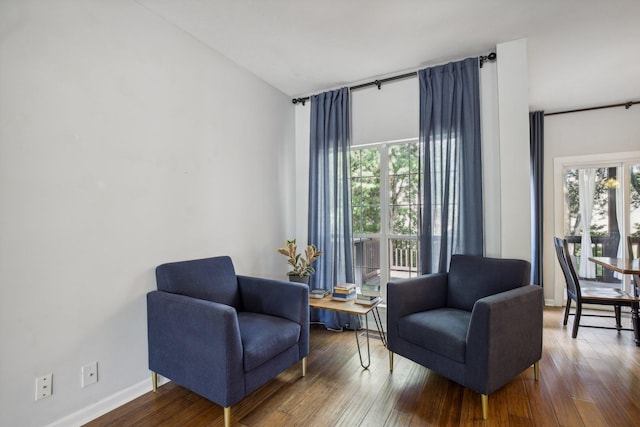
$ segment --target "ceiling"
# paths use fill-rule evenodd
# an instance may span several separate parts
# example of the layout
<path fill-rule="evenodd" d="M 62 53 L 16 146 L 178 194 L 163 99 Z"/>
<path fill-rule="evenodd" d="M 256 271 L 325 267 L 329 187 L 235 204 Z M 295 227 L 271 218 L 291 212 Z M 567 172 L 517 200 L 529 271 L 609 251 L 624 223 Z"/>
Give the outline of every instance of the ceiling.
<path fill-rule="evenodd" d="M 548 112 L 640 100 L 640 0 L 306 0 L 135 0 L 141 5 L 251 72 L 286 94 L 295 97 L 400 73 L 494 51 L 497 44 L 523 38 L 527 38 L 530 96 L 530 109 Z"/>

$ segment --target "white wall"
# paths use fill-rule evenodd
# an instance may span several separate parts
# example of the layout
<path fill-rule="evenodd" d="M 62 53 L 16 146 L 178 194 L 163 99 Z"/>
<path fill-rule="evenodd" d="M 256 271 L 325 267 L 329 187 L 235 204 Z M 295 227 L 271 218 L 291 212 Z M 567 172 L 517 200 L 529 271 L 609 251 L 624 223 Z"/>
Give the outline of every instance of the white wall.
<path fill-rule="evenodd" d="M 544 163 L 543 258 L 545 297 L 547 304 L 562 304 L 564 284 L 554 250 L 553 238 L 556 233 L 554 229 L 556 207 L 556 193 L 563 190 L 554 186 L 554 159 L 561 157 L 595 155 L 600 154 L 615 158 L 615 153 L 637 152 L 640 148 L 640 108 L 634 106 L 629 109 L 617 108 L 549 116 L 545 117 L 544 126 L 545 142 Z"/>
<path fill-rule="evenodd" d="M 531 260 L 531 202 L 529 138 L 527 40 L 522 39 L 497 45 L 497 60 L 500 150 L 500 198 L 501 256 L 505 258 L 515 258 Z"/>
<path fill-rule="evenodd" d="M 309 179 L 308 181 L 309 169 L 310 135 L 310 102 L 306 102 L 304 106 L 298 105 L 295 109 L 295 174 L 294 178 L 295 184 L 294 194 L 295 202 L 295 226 L 294 235 L 286 237 L 289 239 L 296 238 L 298 243 L 306 244 L 308 241 L 308 212 L 309 190 Z"/>
<path fill-rule="evenodd" d="M 501 178 L 500 161 L 500 130 L 498 92 L 497 61 L 493 62 L 485 62 L 479 74 L 480 78 L 481 127 L 482 141 L 483 189 L 484 221 L 484 247 L 485 255 L 491 257 L 501 257 L 501 207 L 500 182 Z"/>
<path fill-rule="evenodd" d="M 416 138 L 419 136 L 419 82 L 416 74 L 415 76 L 382 84 L 380 91 L 374 86 L 351 91 L 351 123 L 352 139 L 351 144 L 355 146 L 359 145 Z"/>
<path fill-rule="evenodd" d="M 61 420 L 72 425 L 120 400 L 150 388 L 147 354 L 145 293 L 155 288 L 154 267 L 163 262 L 227 254 L 233 257 L 238 273 L 283 278 L 287 266 L 275 250 L 295 229 L 293 194 L 293 184 L 294 112 L 290 99 L 135 3 L 130 1 L 16 1 L 0 3 L 0 327 L 0 426 L 41 426 Z M 34 402 L 34 377 L 53 372 L 53 397 Z M 92 361 L 99 362 L 99 382 L 87 388 L 80 388 L 80 366 Z"/>

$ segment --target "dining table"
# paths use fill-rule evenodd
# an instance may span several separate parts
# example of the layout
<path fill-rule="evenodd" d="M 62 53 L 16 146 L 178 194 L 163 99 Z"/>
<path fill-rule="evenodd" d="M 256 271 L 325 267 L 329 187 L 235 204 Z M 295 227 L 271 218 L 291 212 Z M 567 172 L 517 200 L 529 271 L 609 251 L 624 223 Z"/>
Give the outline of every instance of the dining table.
<path fill-rule="evenodd" d="M 602 267 L 622 274 L 630 275 L 635 279 L 635 283 L 633 287 L 634 296 L 638 297 L 638 286 L 640 286 L 640 259 L 604 257 L 589 257 L 589 260 Z"/>
<path fill-rule="evenodd" d="M 632 284 L 634 297 L 639 299 L 640 273 L 640 259 L 606 257 L 597 257 L 589 257 L 589 260 L 602 267 L 622 274 L 631 275 L 634 279 Z M 640 320 L 638 311 L 638 305 L 634 305 L 631 310 L 633 330 L 634 330 L 634 339 L 636 346 L 640 346 Z"/>

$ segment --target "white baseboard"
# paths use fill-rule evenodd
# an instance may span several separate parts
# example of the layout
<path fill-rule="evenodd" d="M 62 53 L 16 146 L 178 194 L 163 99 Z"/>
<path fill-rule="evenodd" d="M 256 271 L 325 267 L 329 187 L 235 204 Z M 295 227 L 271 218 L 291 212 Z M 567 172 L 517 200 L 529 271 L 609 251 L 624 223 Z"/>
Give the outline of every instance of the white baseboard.
<path fill-rule="evenodd" d="M 150 378 L 142 381 L 101 400 L 50 424 L 46 427 L 78 427 L 91 421 L 131 401 L 152 390 Z M 170 382 L 165 378 L 158 376 L 158 386 Z"/>
<path fill-rule="evenodd" d="M 545 303 L 544 301 L 545 306 L 553 307 L 556 306 L 555 301 L 554 299 L 545 299 Z"/>

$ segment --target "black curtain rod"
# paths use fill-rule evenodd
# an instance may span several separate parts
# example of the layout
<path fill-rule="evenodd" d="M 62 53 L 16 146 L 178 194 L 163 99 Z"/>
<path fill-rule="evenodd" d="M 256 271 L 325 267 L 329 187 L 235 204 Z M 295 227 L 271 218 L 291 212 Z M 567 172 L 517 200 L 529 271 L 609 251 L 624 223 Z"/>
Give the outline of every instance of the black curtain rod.
<path fill-rule="evenodd" d="M 548 116 L 580 112 L 595 110 L 611 108 L 620 107 L 625 107 L 625 109 L 629 109 L 633 105 L 640 104 L 640 101 L 634 101 L 630 102 L 624 103 L 592 107 L 580 109 L 571 110 L 555 112 L 551 113 L 545 113 L 544 116 Z"/>
<path fill-rule="evenodd" d="M 377 86 L 378 90 L 380 90 L 382 84 L 388 82 L 407 78 L 416 76 L 417 72 L 407 73 L 378 80 L 373 81 L 349 87 L 349 90 L 355 90 L 371 86 Z M 479 65 L 481 69 L 484 62 L 489 61 L 494 61 L 497 57 L 496 53 L 493 52 L 485 56 L 479 56 Z M 301 103 L 304 106 L 306 102 L 311 98 L 309 97 L 301 97 L 292 99 L 292 103 L 295 104 Z"/>

